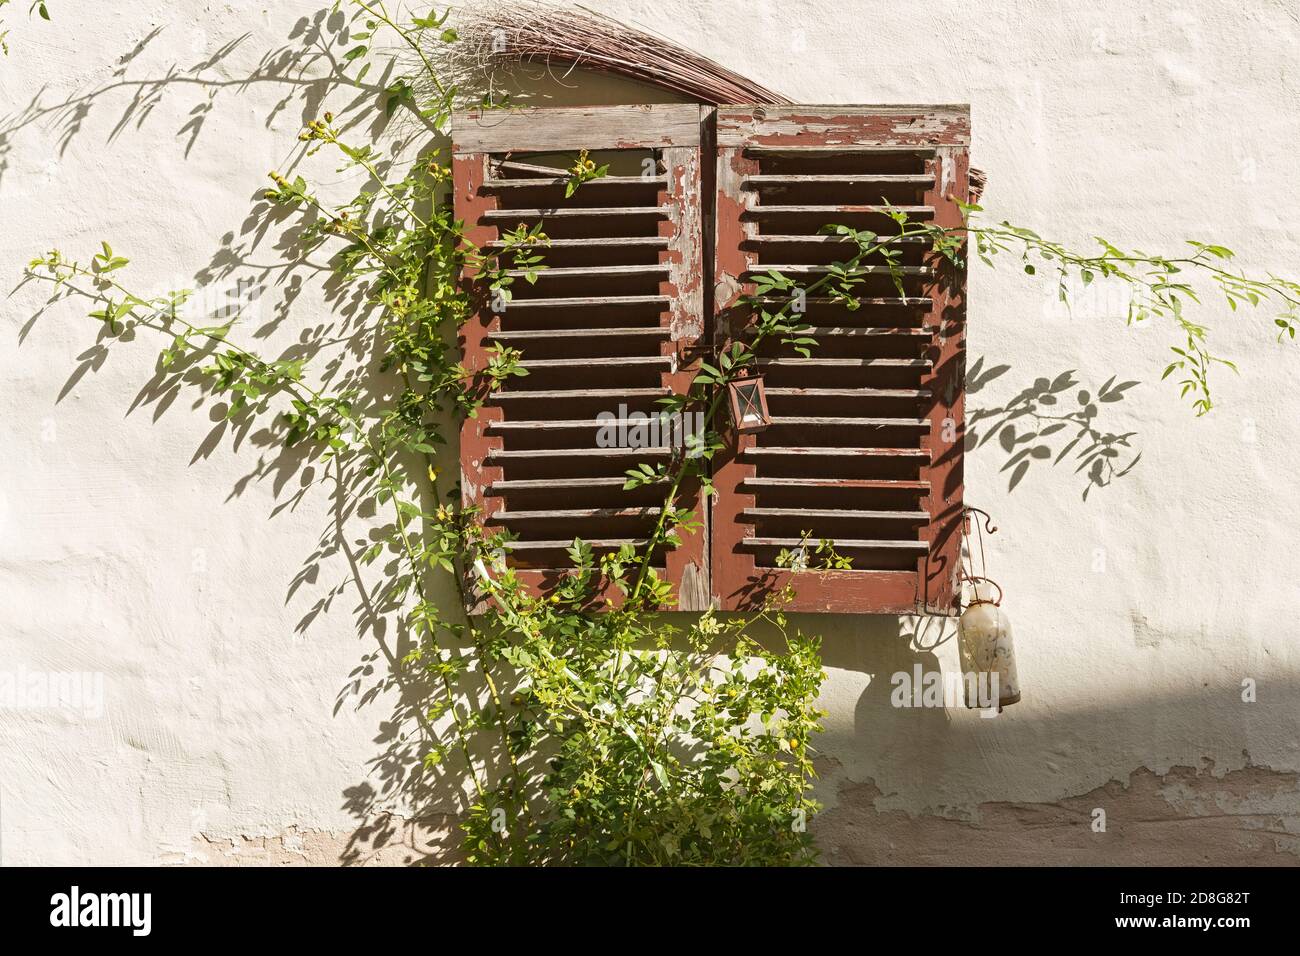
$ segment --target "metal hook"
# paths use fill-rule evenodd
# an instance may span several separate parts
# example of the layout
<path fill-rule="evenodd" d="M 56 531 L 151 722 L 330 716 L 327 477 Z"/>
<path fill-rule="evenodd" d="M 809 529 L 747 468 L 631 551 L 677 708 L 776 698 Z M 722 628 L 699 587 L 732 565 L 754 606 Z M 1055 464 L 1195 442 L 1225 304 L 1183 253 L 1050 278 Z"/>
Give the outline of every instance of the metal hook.
<path fill-rule="evenodd" d="M 991 534 L 997 532 L 997 527 L 992 524 L 991 516 L 986 512 L 981 509 L 969 506 L 963 508 L 964 517 L 969 521 L 970 514 L 975 513 L 983 516 L 985 520 L 984 524 L 986 532 Z"/>
<path fill-rule="evenodd" d="M 987 577 L 987 563 L 984 551 L 983 535 L 986 531 L 990 534 L 997 532 L 997 527 L 992 524 L 991 516 L 982 509 L 967 506 L 963 508 L 964 566 L 960 568 L 960 578 L 974 585 L 977 582 L 985 582 L 997 589 L 997 598 L 992 600 L 975 597 L 969 604 L 987 604 L 1000 605 L 1002 598 L 1002 589 L 996 582 Z M 979 560 L 979 575 L 974 574 L 975 566 L 975 549 L 970 540 L 971 536 L 972 514 L 984 517 L 982 527 L 978 519 L 974 522 L 975 537 Z"/>

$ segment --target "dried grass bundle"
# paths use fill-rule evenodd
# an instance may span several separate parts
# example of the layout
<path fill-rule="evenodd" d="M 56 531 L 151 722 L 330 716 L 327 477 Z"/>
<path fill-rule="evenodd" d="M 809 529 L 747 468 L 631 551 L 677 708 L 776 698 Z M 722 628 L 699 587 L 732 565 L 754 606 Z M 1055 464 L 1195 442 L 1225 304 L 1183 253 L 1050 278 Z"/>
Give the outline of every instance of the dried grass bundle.
<path fill-rule="evenodd" d="M 537 63 L 569 70 L 577 68 L 613 74 L 673 91 L 695 101 L 713 104 L 736 103 L 789 104 L 790 100 L 709 59 L 662 38 L 634 28 L 586 8 L 557 8 L 545 3 L 517 1 L 472 7 L 464 21 L 455 53 L 459 68 L 489 73 L 496 69 L 522 63 Z"/>

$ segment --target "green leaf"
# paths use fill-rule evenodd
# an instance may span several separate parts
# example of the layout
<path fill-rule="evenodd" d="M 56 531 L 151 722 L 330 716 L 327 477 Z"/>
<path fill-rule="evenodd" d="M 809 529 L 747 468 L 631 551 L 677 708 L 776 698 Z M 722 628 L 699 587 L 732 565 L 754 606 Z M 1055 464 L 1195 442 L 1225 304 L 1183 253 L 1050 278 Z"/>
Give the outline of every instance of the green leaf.
<path fill-rule="evenodd" d="M 664 766 L 658 761 L 651 760 L 650 763 L 655 776 L 662 787 L 669 788 L 669 780 Z"/>

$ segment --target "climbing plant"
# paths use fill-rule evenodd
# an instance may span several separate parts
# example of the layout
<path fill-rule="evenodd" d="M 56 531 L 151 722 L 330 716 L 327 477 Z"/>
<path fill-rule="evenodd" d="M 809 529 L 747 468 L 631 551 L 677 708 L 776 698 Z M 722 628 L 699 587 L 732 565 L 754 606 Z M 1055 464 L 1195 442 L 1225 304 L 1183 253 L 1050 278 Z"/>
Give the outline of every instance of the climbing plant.
<path fill-rule="evenodd" d="M 44 0 L 34 0 L 29 7 L 29 15 L 34 14 L 47 21 L 51 19 L 50 13 L 47 4 Z M 0 28 L 0 52 L 7 56 L 9 52 L 7 40 L 10 30 Z M 11 0 L 0 0 L 0 8 L 9 4 Z"/>
<path fill-rule="evenodd" d="M 130 261 L 106 242 L 86 260 L 51 251 L 29 262 L 26 279 L 52 283 L 56 298 L 83 297 L 105 340 L 132 340 L 145 330 L 162 337 L 157 372 L 177 382 L 192 381 L 238 426 L 263 423 L 281 446 L 328 463 L 350 514 L 374 508 L 388 517 L 372 538 L 339 544 L 367 575 L 364 593 L 397 622 L 411 649 L 394 667 L 433 689 L 414 713 L 424 773 L 459 799 L 464 855 L 472 863 L 789 864 L 816 858 L 807 823 L 818 808 L 811 794 L 822 668 L 816 638 L 800 634 L 785 613 L 791 592 L 772 593 L 759 611 L 746 615 L 702 614 L 687 623 L 664 614 L 676 604 L 673 589 L 653 568 L 650 555 L 696 531 L 682 489 L 697 482 L 708 495 L 709 458 L 723 445 L 726 385 L 754 365 L 757 346 L 769 340 L 806 355 L 818 345 L 796 304 L 816 292 L 855 307 L 868 262 L 898 266 L 897 236 L 927 238 L 936 253 L 957 261 L 972 253 L 990 266 L 1011 259 L 1028 275 L 1052 274 L 1065 298 L 1068 281 L 1112 280 L 1134 290 L 1129 321 L 1167 320 L 1178 337 L 1168 369 L 1199 415 L 1211 410 L 1211 370 L 1228 362 L 1209 351 L 1207 329 L 1187 315 L 1201 279 L 1218 289 L 1231 307 L 1276 303 L 1278 337 L 1294 338 L 1300 285 L 1275 277 L 1251 278 L 1233 269 L 1229 249 L 1197 241 L 1181 256 L 1148 255 L 1098 240 L 1098 249 L 1082 253 L 1005 222 L 986 226 L 980 207 L 967 204 L 965 225 L 948 230 L 895 211 L 892 236 L 832 224 L 827 230 L 849 240 L 853 254 L 807 285 L 774 271 L 756 282 L 752 336 L 701 362 L 689 392 L 665 401 L 665 411 L 702 410 L 708 427 L 695 453 L 628 471 L 627 487 L 651 483 L 667 489 L 648 542 L 600 555 L 579 539 L 569 549 L 574 569 L 547 598 L 530 595 L 502 557 L 506 541 L 463 505 L 456 479 L 438 471 L 437 456 L 460 416 L 473 415 L 491 388 L 525 372 L 519 350 L 500 347 L 484 372 L 472 375 L 459 363 L 454 331 L 471 316 L 473 296 L 510 297 L 512 286 L 546 268 L 544 223 L 508 232 L 500 249 L 483 250 L 468 242 L 450 207 L 448 161 L 433 144 L 463 96 L 438 71 L 439 46 L 458 42 L 446 13 L 400 19 L 382 3 L 351 0 L 352 31 L 338 68 L 358 85 L 376 61 L 387 61 L 379 110 L 391 118 L 401 112 L 428 132 L 411 156 L 383 154 L 374 142 L 357 141 L 326 111 L 300 133 L 305 155 L 361 173 L 366 185 L 341 204 L 327 201 L 303 175 L 272 171 L 260 213 L 301 217 L 292 257 L 328 248 L 338 281 L 355 285 L 369 303 L 380 388 L 325 384 L 308 359 L 261 356 L 234 318 L 203 325 L 186 317 L 190 289 L 147 295 L 127 282 Z M 848 568 L 829 542 L 810 542 L 780 559 L 800 567 Z M 584 153 L 573 158 L 569 193 L 605 172 Z M 594 596 L 613 588 L 621 601 L 594 608 Z M 478 601 L 482 613 L 467 617 L 462 608 Z"/>

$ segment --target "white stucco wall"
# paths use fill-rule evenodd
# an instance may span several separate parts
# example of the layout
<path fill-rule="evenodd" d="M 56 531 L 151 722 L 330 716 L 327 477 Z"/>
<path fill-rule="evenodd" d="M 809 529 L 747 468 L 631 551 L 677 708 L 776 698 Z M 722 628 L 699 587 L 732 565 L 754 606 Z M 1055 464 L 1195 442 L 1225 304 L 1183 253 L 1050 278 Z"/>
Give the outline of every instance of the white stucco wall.
<path fill-rule="evenodd" d="M 1092 392 L 1111 376 L 1142 383 L 1101 409 L 1105 431 L 1134 432 L 1135 470 L 1082 500 L 1087 479 L 1067 463 L 1037 462 L 1012 492 L 996 440 L 967 456 L 967 501 L 991 511 L 1000 529 L 988 552 L 1016 625 L 1024 701 L 991 721 L 962 710 L 898 710 L 889 705 L 889 674 L 914 665 L 956 667 L 951 631 L 890 618 L 805 618 L 826 639 L 825 844 L 830 859 L 957 859 L 959 841 L 998 822 L 999 808 L 1050 808 L 1057 845 L 1090 860 L 1089 808 L 1107 806 L 1112 830 L 1153 810 L 1135 799 L 1140 781 L 1181 825 L 1160 836 L 1186 857 L 1263 851 L 1293 863 L 1300 850 L 1300 644 L 1296 626 L 1298 346 L 1274 344 L 1270 316 L 1201 308 L 1217 348 L 1243 369 L 1217 374 L 1215 412 L 1199 421 L 1159 377 L 1172 336 L 1167 326 L 1126 328 L 1116 306 L 1086 300 L 1071 319 L 1055 308 L 1052 289 L 1008 266 L 971 270 L 969 358 L 1011 368 L 970 397 L 971 409 L 994 409 L 1036 380 L 1070 370 Z M 122 343 L 95 354 L 96 331 L 75 303 L 54 304 L 28 329 L 48 290 L 25 286 L 0 301 L 0 672 L 102 674 L 102 707 L 82 716 L 32 707 L 0 707 L 0 857 L 3 863 L 143 863 L 269 852 L 332 861 L 361 824 L 354 809 L 385 787 L 372 765 L 389 730 L 390 696 L 359 706 L 348 681 L 368 690 L 385 672 L 355 674 L 378 645 L 353 627 L 356 594 L 346 589 L 305 628 L 299 624 L 347 573 L 334 556 L 292 594 L 291 582 L 332 518 L 322 488 L 286 508 L 300 480 L 281 486 L 255 431 L 233 444 L 188 392 L 136 402 L 153 373 L 157 342 Z M 1096 234 L 1143 249 L 1177 251 L 1185 237 L 1226 243 L 1252 271 L 1300 275 L 1294 194 L 1300 124 L 1300 3 L 1222 3 L 886 2 L 603 0 L 594 6 L 652 28 L 804 103 L 970 102 L 988 213 L 1077 244 Z M 236 254 L 247 261 L 229 276 L 256 275 L 274 284 L 263 313 L 293 299 L 267 346 L 289 346 L 307 330 L 337 319 L 312 272 L 276 273 L 275 235 L 246 217 L 267 170 L 290 161 L 302 120 L 349 103 L 345 92 L 320 102 L 329 64 L 304 52 L 300 18 L 315 16 L 326 0 L 261 4 L 123 1 L 104 17 L 97 3 L 51 0 L 52 24 L 6 11 L 12 53 L 0 62 L 0 270 L 6 295 L 29 257 L 53 246 L 87 259 L 102 238 L 135 261 L 129 275 L 146 290 L 199 284 Z M 917 820 L 956 821 L 951 854 L 938 847 L 908 856 Z M 1257 681 L 1258 702 L 1242 703 L 1242 679 Z M 1195 820 L 1225 817 L 1209 835 Z"/>

